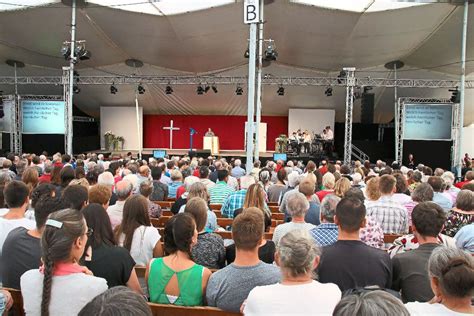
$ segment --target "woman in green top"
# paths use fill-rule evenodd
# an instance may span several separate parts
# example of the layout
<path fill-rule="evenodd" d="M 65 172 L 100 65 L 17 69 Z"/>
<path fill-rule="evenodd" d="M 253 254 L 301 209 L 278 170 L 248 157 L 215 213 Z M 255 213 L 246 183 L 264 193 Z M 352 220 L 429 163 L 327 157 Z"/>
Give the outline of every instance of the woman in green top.
<path fill-rule="evenodd" d="M 184 306 L 199 306 L 204 304 L 205 290 L 212 271 L 192 261 L 191 249 L 197 242 L 198 235 L 194 218 L 189 213 L 179 213 L 170 219 L 165 226 L 164 237 L 164 245 L 165 257 L 153 259 L 148 264 L 145 277 L 147 282 L 150 296 L 150 301 L 154 303 L 169 304 Z"/>

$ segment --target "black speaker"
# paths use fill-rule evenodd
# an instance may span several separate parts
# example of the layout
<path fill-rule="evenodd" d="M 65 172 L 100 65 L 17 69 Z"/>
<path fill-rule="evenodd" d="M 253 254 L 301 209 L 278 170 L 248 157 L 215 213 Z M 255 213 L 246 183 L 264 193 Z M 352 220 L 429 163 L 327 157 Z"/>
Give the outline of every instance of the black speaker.
<path fill-rule="evenodd" d="M 374 119 L 374 115 L 375 95 L 372 93 L 364 93 L 362 94 L 361 103 L 361 123 L 366 124 L 373 124 Z"/>

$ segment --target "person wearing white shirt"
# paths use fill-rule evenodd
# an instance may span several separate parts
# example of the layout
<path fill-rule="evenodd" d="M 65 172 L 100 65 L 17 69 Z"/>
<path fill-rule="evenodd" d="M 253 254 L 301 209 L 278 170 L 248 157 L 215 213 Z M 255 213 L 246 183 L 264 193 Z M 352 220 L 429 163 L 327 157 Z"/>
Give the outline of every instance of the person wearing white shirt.
<path fill-rule="evenodd" d="M 25 218 L 25 213 L 28 208 L 29 202 L 29 191 L 27 186 L 22 181 L 12 181 L 5 186 L 4 193 L 4 198 L 6 203 L 9 207 L 8 211 L 3 214 L 0 218 L 0 256 L 3 244 L 9 232 L 18 227 L 24 227 L 28 229 L 32 229 L 36 228 L 36 221 Z"/>
<path fill-rule="evenodd" d="M 246 315 L 330 315 L 341 298 L 341 292 L 337 285 L 330 283 L 323 284 L 313 280 L 313 272 L 317 267 L 319 263 L 321 252 L 321 248 L 316 245 L 307 231 L 301 230 L 294 230 L 282 237 L 275 253 L 275 262 L 281 268 L 282 279 L 280 283 L 264 286 L 257 286 L 250 292 L 247 299 L 242 305 L 241 311 Z"/>
<path fill-rule="evenodd" d="M 109 215 L 112 226 L 113 229 L 121 223 L 123 218 L 123 210 L 125 203 L 126 199 L 131 195 L 133 189 L 133 185 L 127 180 L 123 180 L 118 182 L 115 186 L 115 192 L 117 196 L 117 200 L 115 204 L 108 207 L 107 210 L 107 214 Z"/>
<path fill-rule="evenodd" d="M 459 249 L 453 247 L 439 246 L 431 254 L 428 264 L 429 275 L 431 283 L 431 287 L 435 296 L 433 300 L 436 303 L 428 303 L 412 302 L 405 305 L 412 316 L 423 315 L 474 315 L 474 306 L 471 305 L 471 300 L 474 290 L 474 258 L 467 253 Z"/>
<path fill-rule="evenodd" d="M 29 270 L 21 276 L 20 282 L 25 311 L 26 315 L 49 315 L 53 316 L 60 315 L 77 315 L 82 308 L 96 296 L 107 290 L 107 281 L 102 278 L 94 277 L 88 269 L 78 264 L 83 254 L 89 236 L 92 232 L 88 227 L 81 212 L 73 209 L 65 209 L 50 214 L 46 222 L 41 242 L 42 261 L 43 265 L 38 269 Z"/>
<path fill-rule="evenodd" d="M 123 210 L 123 219 L 121 224 L 116 227 L 116 236 L 119 245 L 129 250 L 132 257 L 136 263 L 136 265 L 142 266 L 146 266 L 151 259 L 162 255 L 162 248 L 160 242 L 161 237 L 157 229 L 151 225 L 148 210 L 148 200 L 141 195 L 134 195 L 126 200 Z"/>
<path fill-rule="evenodd" d="M 332 141 L 334 138 L 334 134 L 330 127 L 331 126 L 326 126 L 326 140 L 328 140 Z"/>

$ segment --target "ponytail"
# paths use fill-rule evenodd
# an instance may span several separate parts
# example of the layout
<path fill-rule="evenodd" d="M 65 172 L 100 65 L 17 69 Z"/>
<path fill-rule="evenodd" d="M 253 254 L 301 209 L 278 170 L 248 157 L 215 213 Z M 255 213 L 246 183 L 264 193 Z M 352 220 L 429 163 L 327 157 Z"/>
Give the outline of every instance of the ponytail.
<path fill-rule="evenodd" d="M 44 270 L 43 289 L 42 293 L 41 312 L 41 316 L 49 316 L 49 305 L 51 297 L 52 279 L 53 274 L 54 264 L 50 257 L 49 251 L 43 258 L 44 264 Z"/>

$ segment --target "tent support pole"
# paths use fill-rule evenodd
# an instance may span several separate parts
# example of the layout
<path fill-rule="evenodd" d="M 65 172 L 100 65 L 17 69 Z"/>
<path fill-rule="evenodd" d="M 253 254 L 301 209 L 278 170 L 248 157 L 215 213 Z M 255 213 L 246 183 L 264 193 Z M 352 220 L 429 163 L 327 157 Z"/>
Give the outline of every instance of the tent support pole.
<path fill-rule="evenodd" d="M 74 55 L 76 35 L 76 0 L 72 0 L 71 26 L 70 58 L 69 75 L 69 95 L 67 99 L 67 122 L 66 145 L 65 152 L 69 155 L 73 156 L 73 96 L 74 74 L 74 67 L 76 60 Z"/>
<path fill-rule="evenodd" d="M 254 117 L 255 95 L 255 81 L 256 67 L 255 63 L 256 59 L 256 50 L 257 24 L 253 23 L 250 26 L 249 55 L 249 64 L 248 87 L 248 102 L 247 125 L 247 133 L 246 138 L 247 142 L 246 151 L 246 173 L 249 175 L 253 167 L 254 134 Z"/>
<path fill-rule="evenodd" d="M 255 161 L 259 161 L 260 145 L 260 128 L 262 105 L 262 59 L 264 40 L 263 28 L 264 18 L 263 16 L 264 4 L 263 0 L 260 0 L 260 20 L 258 26 L 259 31 L 258 38 L 259 47 L 258 58 L 257 81 L 256 102 L 257 106 L 256 107 L 256 120 L 255 129 L 256 127 L 255 136 L 255 140 L 256 138 L 255 144 L 256 148 L 255 149 Z"/>

